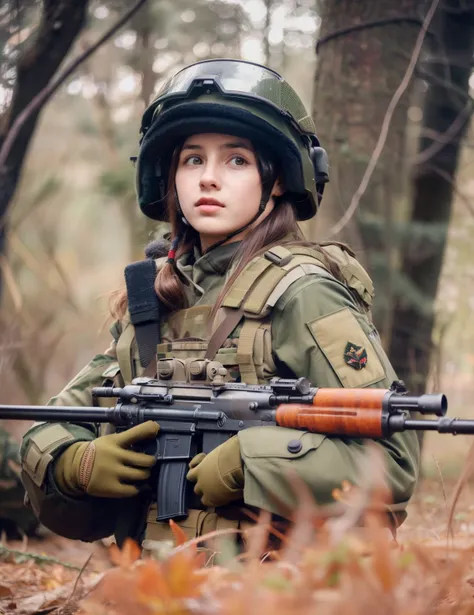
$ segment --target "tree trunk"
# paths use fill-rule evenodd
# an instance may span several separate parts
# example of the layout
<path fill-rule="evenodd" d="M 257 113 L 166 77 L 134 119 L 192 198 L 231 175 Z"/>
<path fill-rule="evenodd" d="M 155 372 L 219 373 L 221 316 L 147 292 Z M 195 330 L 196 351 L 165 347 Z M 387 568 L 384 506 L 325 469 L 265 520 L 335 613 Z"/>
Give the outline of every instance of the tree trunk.
<path fill-rule="evenodd" d="M 453 187 L 462 139 L 469 124 L 472 108 L 472 102 L 469 96 L 469 78 L 471 74 L 474 49 L 474 0 L 444 0 L 437 12 L 433 26 L 436 34 L 432 53 L 422 70 L 429 85 L 424 102 L 423 123 L 419 146 L 419 152 L 413 174 L 413 204 L 410 224 L 421 230 L 418 241 L 407 234 L 408 240 L 404 250 L 402 272 L 407 281 L 407 295 L 398 299 L 394 315 L 394 327 L 390 350 L 391 360 L 397 372 L 413 393 L 424 392 L 429 371 L 434 317 L 434 305 L 444 254 L 453 197 Z"/>
<path fill-rule="evenodd" d="M 315 240 L 327 238 L 327 229 L 342 217 L 360 183 L 376 144 L 390 100 L 403 79 L 421 25 L 420 4 L 418 0 L 372 0 L 364 2 L 354 2 L 350 0 L 326 0 L 321 7 L 322 22 L 318 46 L 318 59 L 315 80 L 313 112 L 317 133 L 323 147 L 327 149 L 330 162 L 330 183 L 326 189 L 322 208 L 315 221 L 309 224 L 309 235 Z M 397 247 L 394 228 L 404 209 L 405 171 L 405 132 L 411 87 L 411 83 L 395 111 L 384 149 L 368 187 L 353 218 L 336 239 L 348 242 L 355 250 L 372 275 L 376 289 L 374 317 L 384 341 L 389 339 L 392 320 L 391 316 L 394 291 L 393 271 L 397 261 Z"/>
<path fill-rule="evenodd" d="M 0 147 L 1 147 L 13 123 L 28 104 L 41 90 L 47 86 L 65 57 L 83 26 L 88 5 L 88 0 L 44 0 L 42 18 L 30 44 L 19 60 L 17 67 L 17 76 L 11 103 L 0 119 Z M 32 113 L 23 126 L 9 154 L 5 165 L 0 171 L 0 255 L 4 254 L 5 234 L 5 219 L 8 208 L 15 191 L 30 141 L 34 133 L 41 109 Z"/>
<path fill-rule="evenodd" d="M 271 67 L 272 66 L 271 55 L 271 47 L 269 39 L 270 32 L 271 26 L 271 13 L 273 8 L 274 0 L 264 0 L 265 8 L 265 21 L 263 29 L 263 39 L 262 44 L 263 46 L 264 64 Z"/>

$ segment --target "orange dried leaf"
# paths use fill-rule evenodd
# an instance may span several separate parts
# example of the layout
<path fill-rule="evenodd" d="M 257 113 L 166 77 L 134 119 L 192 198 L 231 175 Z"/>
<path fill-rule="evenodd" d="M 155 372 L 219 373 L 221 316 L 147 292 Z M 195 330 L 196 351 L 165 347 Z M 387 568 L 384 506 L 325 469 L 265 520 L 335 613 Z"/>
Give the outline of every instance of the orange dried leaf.
<path fill-rule="evenodd" d="M 381 520 L 377 514 L 373 513 L 367 513 L 366 518 L 366 522 L 370 530 L 372 550 L 372 568 L 384 591 L 389 592 L 393 590 L 396 585 L 398 578 L 398 574 L 392 556 L 392 551 L 390 544 L 389 534 L 383 526 Z"/>
<path fill-rule="evenodd" d="M 176 542 L 176 546 L 180 546 L 184 544 L 188 539 L 182 528 L 178 525 L 171 519 L 170 518 L 169 523 L 170 527 L 172 531 Z"/>
<path fill-rule="evenodd" d="M 196 556 L 195 552 L 189 549 L 175 552 L 165 564 L 166 575 L 168 584 L 171 594 L 175 597 L 195 597 L 199 592 L 199 587 L 203 581 L 196 573 L 200 566 L 201 558 Z"/>
<path fill-rule="evenodd" d="M 131 539 L 127 537 L 121 550 L 115 543 L 111 544 L 109 548 L 109 553 L 112 563 L 123 568 L 128 568 L 141 557 L 141 550 L 137 543 Z"/>
<path fill-rule="evenodd" d="M 168 599 L 170 596 L 167 580 L 165 577 L 162 564 L 153 560 L 146 560 L 138 570 L 137 585 L 140 597 L 146 602 L 149 599 Z"/>
<path fill-rule="evenodd" d="M 11 588 L 9 587 L 4 585 L 0 585 L 0 599 L 2 598 L 9 597 L 13 595 L 13 592 Z"/>

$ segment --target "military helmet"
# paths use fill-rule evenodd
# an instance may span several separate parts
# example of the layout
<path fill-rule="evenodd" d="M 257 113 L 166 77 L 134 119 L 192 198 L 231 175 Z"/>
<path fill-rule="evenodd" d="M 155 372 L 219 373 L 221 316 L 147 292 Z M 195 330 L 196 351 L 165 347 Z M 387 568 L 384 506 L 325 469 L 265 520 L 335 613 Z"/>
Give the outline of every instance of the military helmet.
<path fill-rule="evenodd" d="M 265 152 L 276 161 L 282 174 L 285 191 L 294 203 L 298 219 L 307 220 L 314 216 L 321 201 L 324 185 L 328 180 L 328 162 L 325 150 L 320 147 L 313 122 L 295 91 L 277 72 L 255 63 L 229 59 L 213 59 L 195 63 L 181 70 L 164 85 L 156 98 L 146 110 L 142 118 L 140 148 L 137 160 L 136 182 L 139 205 L 144 214 L 154 220 L 168 221 L 166 198 L 170 165 L 173 151 L 182 140 L 191 135 L 203 132 L 229 134 L 249 139 L 259 151 Z"/>

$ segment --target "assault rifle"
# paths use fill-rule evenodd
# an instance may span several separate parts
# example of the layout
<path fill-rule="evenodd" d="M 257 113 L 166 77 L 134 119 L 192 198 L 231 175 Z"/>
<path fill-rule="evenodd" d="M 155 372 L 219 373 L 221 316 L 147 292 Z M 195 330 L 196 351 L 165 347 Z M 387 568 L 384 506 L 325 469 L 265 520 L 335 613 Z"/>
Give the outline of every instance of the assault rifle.
<path fill-rule="evenodd" d="M 159 503 L 158 521 L 187 516 L 189 498 L 194 496 L 186 479 L 189 460 L 199 452 L 209 452 L 233 435 L 248 427 L 276 425 L 339 437 L 372 438 L 388 438 L 394 433 L 409 430 L 428 430 L 454 434 L 461 433 L 474 434 L 474 421 L 445 417 L 448 399 L 442 394 L 407 395 L 403 383 L 395 381 L 390 389 L 372 389 L 314 388 L 306 378 L 290 379 L 275 378 L 267 385 L 250 385 L 224 382 L 224 368 L 215 368 L 216 362 L 194 361 L 187 373 L 186 381 L 166 380 L 172 372 L 161 369 L 158 379 L 138 378 L 124 388 L 100 387 L 92 389 L 94 398 L 118 398 L 114 407 L 0 406 L 0 419 L 29 419 L 54 422 L 91 423 L 112 423 L 119 432 L 148 420 L 154 420 L 161 425 L 156 441 L 140 444 L 139 450 L 155 455 L 159 462 L 156 466 L 156 498 Z M 411 416 L 413 412 L 438 416 L 437 420 L 416 419 Z M 301 449 L 301 442 L 297 439 L 288 442 L 296 454 Z"/>

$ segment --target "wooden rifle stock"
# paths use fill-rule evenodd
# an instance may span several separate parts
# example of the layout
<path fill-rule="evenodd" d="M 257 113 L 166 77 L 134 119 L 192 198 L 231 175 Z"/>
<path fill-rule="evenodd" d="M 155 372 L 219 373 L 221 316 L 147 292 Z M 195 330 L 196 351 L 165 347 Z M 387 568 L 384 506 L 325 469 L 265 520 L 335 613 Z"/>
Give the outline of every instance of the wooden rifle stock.
<path fill-rule="evenodd" d="M 314 396 L 312 406 L 298 403 L 282 404 L 276 408 L 276 423 L 281 426 L 342 437 L 383 438 L 383 420 L 384 406 L 383 401 L 387 394 L 387 389 L 340 389 L 320 388 Z"/>

